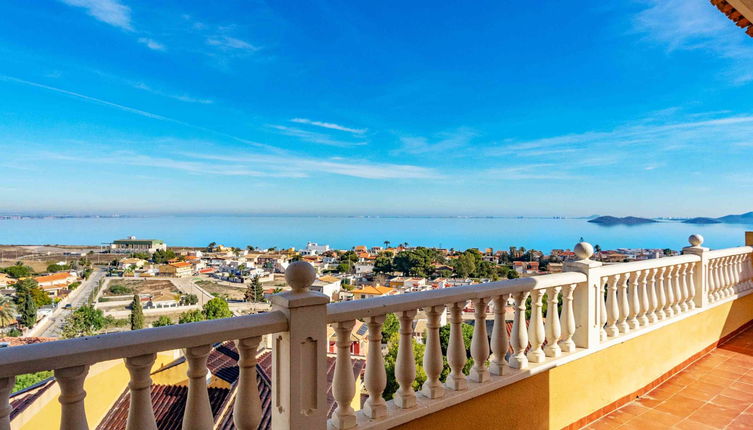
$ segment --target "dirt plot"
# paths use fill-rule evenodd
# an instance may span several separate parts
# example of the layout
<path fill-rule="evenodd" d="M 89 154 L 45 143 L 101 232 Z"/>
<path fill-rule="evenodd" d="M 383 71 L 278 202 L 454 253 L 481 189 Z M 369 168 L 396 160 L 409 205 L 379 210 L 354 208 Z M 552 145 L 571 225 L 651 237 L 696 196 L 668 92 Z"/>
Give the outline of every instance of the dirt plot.
<path fill-rule="evenodd" d="M 199 286 L 210 294 L 220 297 L 225 297 L 229 300 L 243 300 L 247 286 L 238 283 L 238 287 L 232 287 L 215 282 L 211 280 L 200 280 L 194 282 Z"/>
<path fill-rule="evenodd" d="M 147 294 L 151 295 L 159 300 L 160 297 L 168 297 L 172 298 L 181 293 L 170 280 L 151 280 L 129 279 L 112 279 L 102 293 L 104 297 L 113 296 L 120 296 L 128 294 Z"/>

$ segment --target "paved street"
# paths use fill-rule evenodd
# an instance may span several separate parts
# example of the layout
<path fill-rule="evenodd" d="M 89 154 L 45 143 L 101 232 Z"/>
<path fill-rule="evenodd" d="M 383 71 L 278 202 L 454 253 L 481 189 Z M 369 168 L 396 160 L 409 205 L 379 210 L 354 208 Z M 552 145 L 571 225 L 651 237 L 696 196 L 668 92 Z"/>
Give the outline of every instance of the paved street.
<path fill-rule="evenodd" d="M 74 309 L 86 304 L 88 298 L 90 294 L 96 287 L 101 279 L 105 277 L 105 272 L 99 269 L 95 269 L 88 279 L 83 282 L 78 288 L 71 293 L 71 299 L 70 303 Z M 65 309 L 59 307 L 50 317 L 53 323 L 38 335 L 44 337 L 58 337 L 60 336 L 63 323 L 66 317 L 70 314 L 71 310 Z"/>

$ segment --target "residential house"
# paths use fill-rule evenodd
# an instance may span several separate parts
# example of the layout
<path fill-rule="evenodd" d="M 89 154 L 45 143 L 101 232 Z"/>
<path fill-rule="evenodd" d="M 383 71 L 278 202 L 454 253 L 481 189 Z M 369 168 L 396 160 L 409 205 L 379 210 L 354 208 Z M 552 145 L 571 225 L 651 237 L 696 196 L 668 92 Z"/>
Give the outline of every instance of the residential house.
<path fill-rule="evenodd" d="M 129 238 L 116 240 L 112 242 L 111 247 L 112 252 L 128 253 L 141 252 L 153 253 L 159 250 L 166 250 L 167 248 L 166 244 L 161 240 L 151 239 L 138 239 L 134 236 L 130 236 Z"/>
<path fill-rule="evenodd" d="M 52 274 L 33 278 L 38 283 L 40 288 L 46 292 L 51 296 L 57 296 L 72 283 L 77 281 L 77 277 L 73 274 L 68 272 L 60 272 Z"/>
<path fill-rule="evenodd" d="M 353 298 L 358 299 L 364 299 L 386 295 L 390 295 L 395 294 L 396 290 L 392 288 L 383 286 L 376 285 L 378 286 L 363 286 L 362 288 L 356 289 L 351 292 Z"/>
<path fill-rule="evenodd" d="M 193 267 L 191 263 L 185 262 L 178 262 L 162 265 L 160 265 L 159 270 L 160 274 L 165 276 L 180 277 L 190 277 L 193 273 Z"/>
<path fill-rule="evenodd" d="M 328 297 L 333 301 L 337 301 L 337 294 L 341 288 L 341 279 L 337 277 L 329 275 L 326 275 L 319 278 L 314 282 L 310 288 L 314 291 L 322 293 Z"/>

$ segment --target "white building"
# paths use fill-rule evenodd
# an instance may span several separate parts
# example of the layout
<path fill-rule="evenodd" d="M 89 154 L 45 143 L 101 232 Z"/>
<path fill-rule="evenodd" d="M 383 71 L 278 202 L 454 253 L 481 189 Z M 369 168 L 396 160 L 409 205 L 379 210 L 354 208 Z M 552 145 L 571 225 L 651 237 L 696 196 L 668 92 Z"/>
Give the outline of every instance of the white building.
<path fill-rule="evenodd" d="M 314 242 L 307 242 L 306 247 L 301 250 L 300 253 L 302 255 L 319 255 L 330 250 L 329 245 L 320 245 Z"/>

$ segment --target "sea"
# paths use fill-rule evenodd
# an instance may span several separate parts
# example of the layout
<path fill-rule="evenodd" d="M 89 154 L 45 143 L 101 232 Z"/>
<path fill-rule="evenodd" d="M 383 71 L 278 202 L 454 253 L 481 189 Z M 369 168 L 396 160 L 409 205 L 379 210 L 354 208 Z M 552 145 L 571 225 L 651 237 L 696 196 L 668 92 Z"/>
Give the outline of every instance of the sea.
<path fill-rule="evenodd" d="M 605 249 L 630 248 L 661 248 L 680 249 L 688 244 L 687 239 L 690 234 L 702 234 L 705 239 L 704 245 L 714 249 L 744 245 L 744 231 L 753 231 L 753 224 L 717 224 L 701 225 L 670 221 L 630 226 L 605 226 L 587 222 L 587 219 L 559 218 L 392 217 L 244 216 L 154 216 L 144 217 L 0 219 L 0 244 L 31 245 L 99 245 L 130 236 L 149 239 L 161 239 L 171 246 L 205 246 L 211 242 L 244 248 L 248 245 L 263 248 L 303 248 L 309 241 L 339 249 L 349 249 L 356 245 L 381 246 L 388 240 L 392 246 L 404 243 L 409 245 L 460 249 L 477 248 L 506 249 L 513 246 L 548 252 L 552 249 L 570 249 L 581 239 Z"/>

